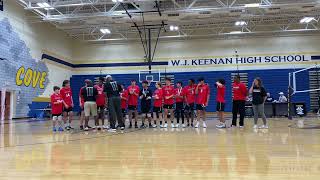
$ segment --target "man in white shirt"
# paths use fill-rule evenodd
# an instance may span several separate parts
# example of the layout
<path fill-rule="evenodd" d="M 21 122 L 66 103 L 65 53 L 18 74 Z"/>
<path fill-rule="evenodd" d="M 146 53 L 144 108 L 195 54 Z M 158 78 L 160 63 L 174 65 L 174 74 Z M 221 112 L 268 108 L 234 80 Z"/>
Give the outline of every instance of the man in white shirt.
<path fill-rule="evenodd" d="M 281 103 L 287 103 L 287 99 L 283 92 L 281 92 L 280 91 L 279 96 L 280 94 L 278 102 Z"/>

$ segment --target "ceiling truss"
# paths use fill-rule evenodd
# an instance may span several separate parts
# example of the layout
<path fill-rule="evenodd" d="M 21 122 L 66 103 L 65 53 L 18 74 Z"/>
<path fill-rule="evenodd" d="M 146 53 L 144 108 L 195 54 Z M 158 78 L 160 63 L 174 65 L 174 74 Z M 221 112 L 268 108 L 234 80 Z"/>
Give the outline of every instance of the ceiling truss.
<path fill-rule="evenodd" d="M 111 0 L 15 0 L 25 7 L 25 9 L 36 13 L 38 18 L 35 22 L 48 22 L 53 24 L 58 28 L 68 33 L 71 37 L 85 41 L 95 42 L 108 41 L 134 41 L 139 40 L 138 30 L 134 27 L 132 21 L 141 27 L 145 26 L 165 23 L 166 25 L 160 35 L 160 39 L 184 39 L 208 37 L 217 38 L 279 35 L 284 36 L 307 34 L 320 34 L 320 27 L 319 23 L 320 13 L 320 1 L 316 0 L 124 0 L 122 5 L 118 2 L 115 3 Z M 301 25 L 300 20 L 305 17 L 315 17 L 314 21 Z M 50 10 L 39 7 L 36 3 L 42 3 L 47 2 L 51 8 Z M 100 32 L 100 28 L 107 28 L 111 30 L 112 34 L 104 34 Z M 240 27 L 234 24 L 238 21 L 245 21 L 246 25 Z M 174 25 L 179 27 L 179 31 L 170 31 L 170 25 Z M 156 3 L 158 3 L 162 16 L 158 14 Z M 132 17 L 129 18 L 123 7 L 125 7 Z M 151 33 L 158 34 L 157 29 Z"/>

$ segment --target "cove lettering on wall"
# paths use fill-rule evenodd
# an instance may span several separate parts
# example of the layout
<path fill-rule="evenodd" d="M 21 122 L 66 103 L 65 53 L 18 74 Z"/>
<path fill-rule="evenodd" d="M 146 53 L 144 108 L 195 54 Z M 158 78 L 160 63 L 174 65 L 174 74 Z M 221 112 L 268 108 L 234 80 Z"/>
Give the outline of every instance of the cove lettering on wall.
<path fill-rule="evenodd" d="M 23 85 L 27 87 L 29 87 L 36 88 L 38 84 L 40 89 L 44 89 L 45 87 L 45 83 L 47 75 L 47 72 L 44 71 L 42 72 L 28 68 L 27 69 L 23 66 L 21 66 L 18 70 L 16 74 L 16 85 L 20 86 Z"/>

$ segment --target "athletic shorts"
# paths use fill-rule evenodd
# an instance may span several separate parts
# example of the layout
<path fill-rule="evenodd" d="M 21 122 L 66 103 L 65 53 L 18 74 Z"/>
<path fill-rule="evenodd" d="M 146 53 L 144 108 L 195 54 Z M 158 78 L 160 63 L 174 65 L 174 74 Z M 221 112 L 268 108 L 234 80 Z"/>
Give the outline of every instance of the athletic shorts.
<path fill-rule="evenodd" d="M 132 105 L 128 105 L 128 110 L 133 110 L 133 111 L 137 110 L 137 106 Z"/>
<path fill-rule="evenodd" d="M 105 115 L 105 106 L 97 106 L 97 112 L 99 116 L 99 118 L 103 118 Z"/>
<path fill-rule="evenodd" d="M 187 104 L 185 107 L 185 111 L 189 111 L 190 112 L 194 111 L 194 103 L 190 103 L 192 104 Z"/>
<path fill-rule="evenodd" d="M 52 117 L 57 117 L 62 116 L 62 113 L 58 114 L 52 114 Z"/>
<path fill-rule="evenodd" d="M 177 102 L 176 105 L 176 111 L 183 111 L 184 110 L 184 106 L 183 102 Z"/>
<path fill-rule="evenodd" d="M 143 114 L 147 114 L 151 112 L 151 107 L 149 106 L 141 106 L 141 113 Z"/>
<path fill-rule="evenodd" d="M 63 111 L 68 113 L 73 111 L 73 108 L 72 107 L 66 108 L 64 107 Z"/>
<path fill-rule="evenodd" d="M 160 107 L 153 107 L 153 112 L 158 113 L 162 113 L 162 108 Z"/>
<path fill-rule="evenodd" d="M 174 105 L 173 104 L 171 105 L 166 104 L 162 106 L 164 107 L 162 108 L 167 109 L 175 109 L 173 107 Z"/>
<path fill-rule="evenodd" d="M 84 108 L 84 112 L 86 117 L 89 117 L 90 115 L 95 116 L 97 116 L 97 106 L 96 102 L 90 101 L 86 102 L 85 101 Z"/>
<path fill-rule="evenodd" d="M 216 111 L 220 112 L 224 112 L 225 110 L 225 103 L 219 102 L 217 102 Z"/>
<path fill-rule="evenodd" d="M 196 110 L 199 110 L 204 111 L 206 107 L 200 104 L 197 104 L 196 106 Z"/>

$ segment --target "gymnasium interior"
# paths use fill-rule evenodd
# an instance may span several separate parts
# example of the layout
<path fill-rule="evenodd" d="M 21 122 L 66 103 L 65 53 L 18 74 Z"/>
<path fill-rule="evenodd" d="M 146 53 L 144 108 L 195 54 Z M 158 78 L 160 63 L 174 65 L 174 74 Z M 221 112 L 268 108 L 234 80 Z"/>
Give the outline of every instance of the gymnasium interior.
<path fill-rule="evenodd" d="M 310 179 L 315 180 L 320 178 L 320 121 L 319 117 L 320 89 L 320 0 L 314 0 L 0 0 L 0 179 L 125 179 L 129 180 L 220 179 L 251 180 Z M 143 81 L 148 81 L 150 88 L 154 91 L 156 82 L 164 84 L 166 78 L 170 78 L 173 86 L 179 81 L 186 87 L 190 79 L 204 78 L 210 89 L 210 96 L 207 110 L 207 128 L 128 128 L 111 133 L 106 130 L 83 131 L 78 128 L 81 109 L 79 97 L 81 88 L 88 79 L 95 83 L 101 78 L 111 74 L 113 79 L 127 88 L 134 79 L 140 88 Z M 271 101 L 264 105 L 269 129 L 254 129 L 253 113 L 250 93 L 246 99 L 244 127 L 238 128 L 231 128 L 233 101 L 232 84 L 235 76 L 239 76 L 249 90 L 256 77 L 260 77 Z M 55 86 L 61 87 L 64 80 L 69 80 L 72 92 L 73 108 L 73 130 L 61 132 L 52 132 L 52 125 L 50 97 Z M 217 89 L 215 85 L 218 79 L 225 79 L 225 116 L 227 128 L 221 129 L 215 127 L 219 122 L 216 110 Z M 287 97 L 287 102 L 279 102 L 280 95 Z M 92 116 L 88 124 L 94 127 Z M 139 107 L 138 124 L 141 123 Z M 108 112 L 104 121 L 108 123 Z M 124 121 L 128 126 L 128 120 L 125 116 Z"/>

